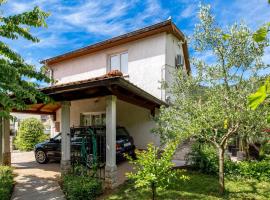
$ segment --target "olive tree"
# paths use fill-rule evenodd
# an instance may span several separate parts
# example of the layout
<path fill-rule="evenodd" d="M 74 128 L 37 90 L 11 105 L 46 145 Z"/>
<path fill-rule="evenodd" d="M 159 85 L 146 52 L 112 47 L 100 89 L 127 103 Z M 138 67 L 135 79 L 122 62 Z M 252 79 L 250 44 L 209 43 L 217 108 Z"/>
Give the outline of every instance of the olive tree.
<path fill-rule="evenodd" d="M 195 27 L 195 31 L 192 40 L 196 53 L 206 53 L 212 56 L 211 62 L 203 59 L 194 59 L 192 61 L 194 72 L 192 76 L 186 75 L 181 69 L 176 73 L 174 83 L 169 89 L 173 97 L 173 102 L 171 106 L 162 108 L 159 116 L 158 123 L 159 127 L 157 131 L 165 142 L 180 137 L 194 136 L 212 144 L 217 150 L 219 158 L 219 179 L 220 193 L 224 194 L 224 156 L 228 141 L 232 137 L 240 134 L 253 135 L 259 134 L 266 123 L 263 116 L 267 114 L 263 107 L 255 112 L 248 107 L 247 98 L 257 85 L 260 77 L 258 75 L 259 71 L 265 69 L 261 59 L 264 53 L 264 49 L 267 45 L 267 41 L 264 40 L 258 43 L 253 40 L 253 34 L 247 26 L 243 24 L 235 24 L 223 30 L 217 23 L 210 10 L 210 6 L 200 6 L 199 17 L 200 22 Z"/>

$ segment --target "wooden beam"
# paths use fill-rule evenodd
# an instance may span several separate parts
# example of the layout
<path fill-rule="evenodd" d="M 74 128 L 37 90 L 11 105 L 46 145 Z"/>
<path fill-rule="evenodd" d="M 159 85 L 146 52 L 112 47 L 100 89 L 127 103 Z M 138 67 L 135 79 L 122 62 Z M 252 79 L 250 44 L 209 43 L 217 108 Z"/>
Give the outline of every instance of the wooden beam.
<path fill-rule="evenodd" d="M 127 91 L 121 91 L 115 86 L 116 87 L 111 87 L 111 90 L 113 94 L 119 98 L 119 99 L 132 104 L 148 109 L 151 111 L 152 110 L 156 107 L 151 102 L 151 104 L 147 101 L 138 96 L 135 96 L 134 94 Z"/>
<path fill-rule="evenodd" d="M 60 105 L 54 109 L 53 112 L 57 112 L 56 111 L 61 108 L 61 105 Z"/>
<path fill-rule="evenodd" d="M 41 111 L 42 108 L 46 106 L 46 104 L 44 104 L 40 106 L 37 110 L 37 111 Z"/>
<path fill-rule="evenodd" d="M 28 110 L 19 110 L 13 109 L 12 112 L 17 113 L 33 114 L 41 115 L 43 114 L 46 115 L 53 115 L 56 113 L 54 112 L 42 111 Z"/>

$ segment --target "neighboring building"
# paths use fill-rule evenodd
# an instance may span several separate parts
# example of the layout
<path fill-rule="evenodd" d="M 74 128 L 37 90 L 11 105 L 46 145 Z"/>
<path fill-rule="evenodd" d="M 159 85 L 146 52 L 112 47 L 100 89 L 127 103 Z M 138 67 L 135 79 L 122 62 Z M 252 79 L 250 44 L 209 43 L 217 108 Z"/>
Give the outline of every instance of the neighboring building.
<path fill-rule="evenodd" d="M 35 118 L 39 120 L 43 123 L 44 127 L 44 133 L 47 134 L 51 134 L 51 125 L 52 127 L 51 118 L 50 119 L 49 115 L 39 115 L 35 114 L 17 113 L 11 113 L 11 114 L 14 118 L 14 119 L 10 121 L 10 125 L 11 133 L 15 136 L 17 133 L 19 129 L 20 123 L 24 120 L 30 118 Z"/>

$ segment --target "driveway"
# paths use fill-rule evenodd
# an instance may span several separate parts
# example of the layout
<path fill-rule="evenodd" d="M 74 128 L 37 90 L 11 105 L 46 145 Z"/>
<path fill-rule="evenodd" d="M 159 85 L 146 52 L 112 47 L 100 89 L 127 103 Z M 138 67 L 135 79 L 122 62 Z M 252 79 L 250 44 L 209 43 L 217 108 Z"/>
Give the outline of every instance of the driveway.
<path fill-rule="evenodd" d="M 14 171 L 17 176 L 15 178 L 16 183 L 13 194 L 11 199 L 14 200 L 65 200 L 64 195 L 59 185 L 58 186 L 58 182 L 60 175 L 60 163 L 50 163 L 43 165 L 39 164 L 35 162 L 34 153 L 32 152 L 15 152 L 11 154 L 12 166 L 15 168 Z"/>

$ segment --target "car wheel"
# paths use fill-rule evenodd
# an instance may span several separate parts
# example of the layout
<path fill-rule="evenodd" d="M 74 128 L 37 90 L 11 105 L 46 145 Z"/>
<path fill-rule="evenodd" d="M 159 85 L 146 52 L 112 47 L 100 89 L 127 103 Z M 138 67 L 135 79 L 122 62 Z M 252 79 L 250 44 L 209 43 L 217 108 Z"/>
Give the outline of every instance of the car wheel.
<path fill-rule="evenodd" d="M 48 158 L 45 152 L 46 151 L 41 150 L 37 150 L 35 154 L 36 161 L 41 164 L 44 164 L 48 162 Z"/>

